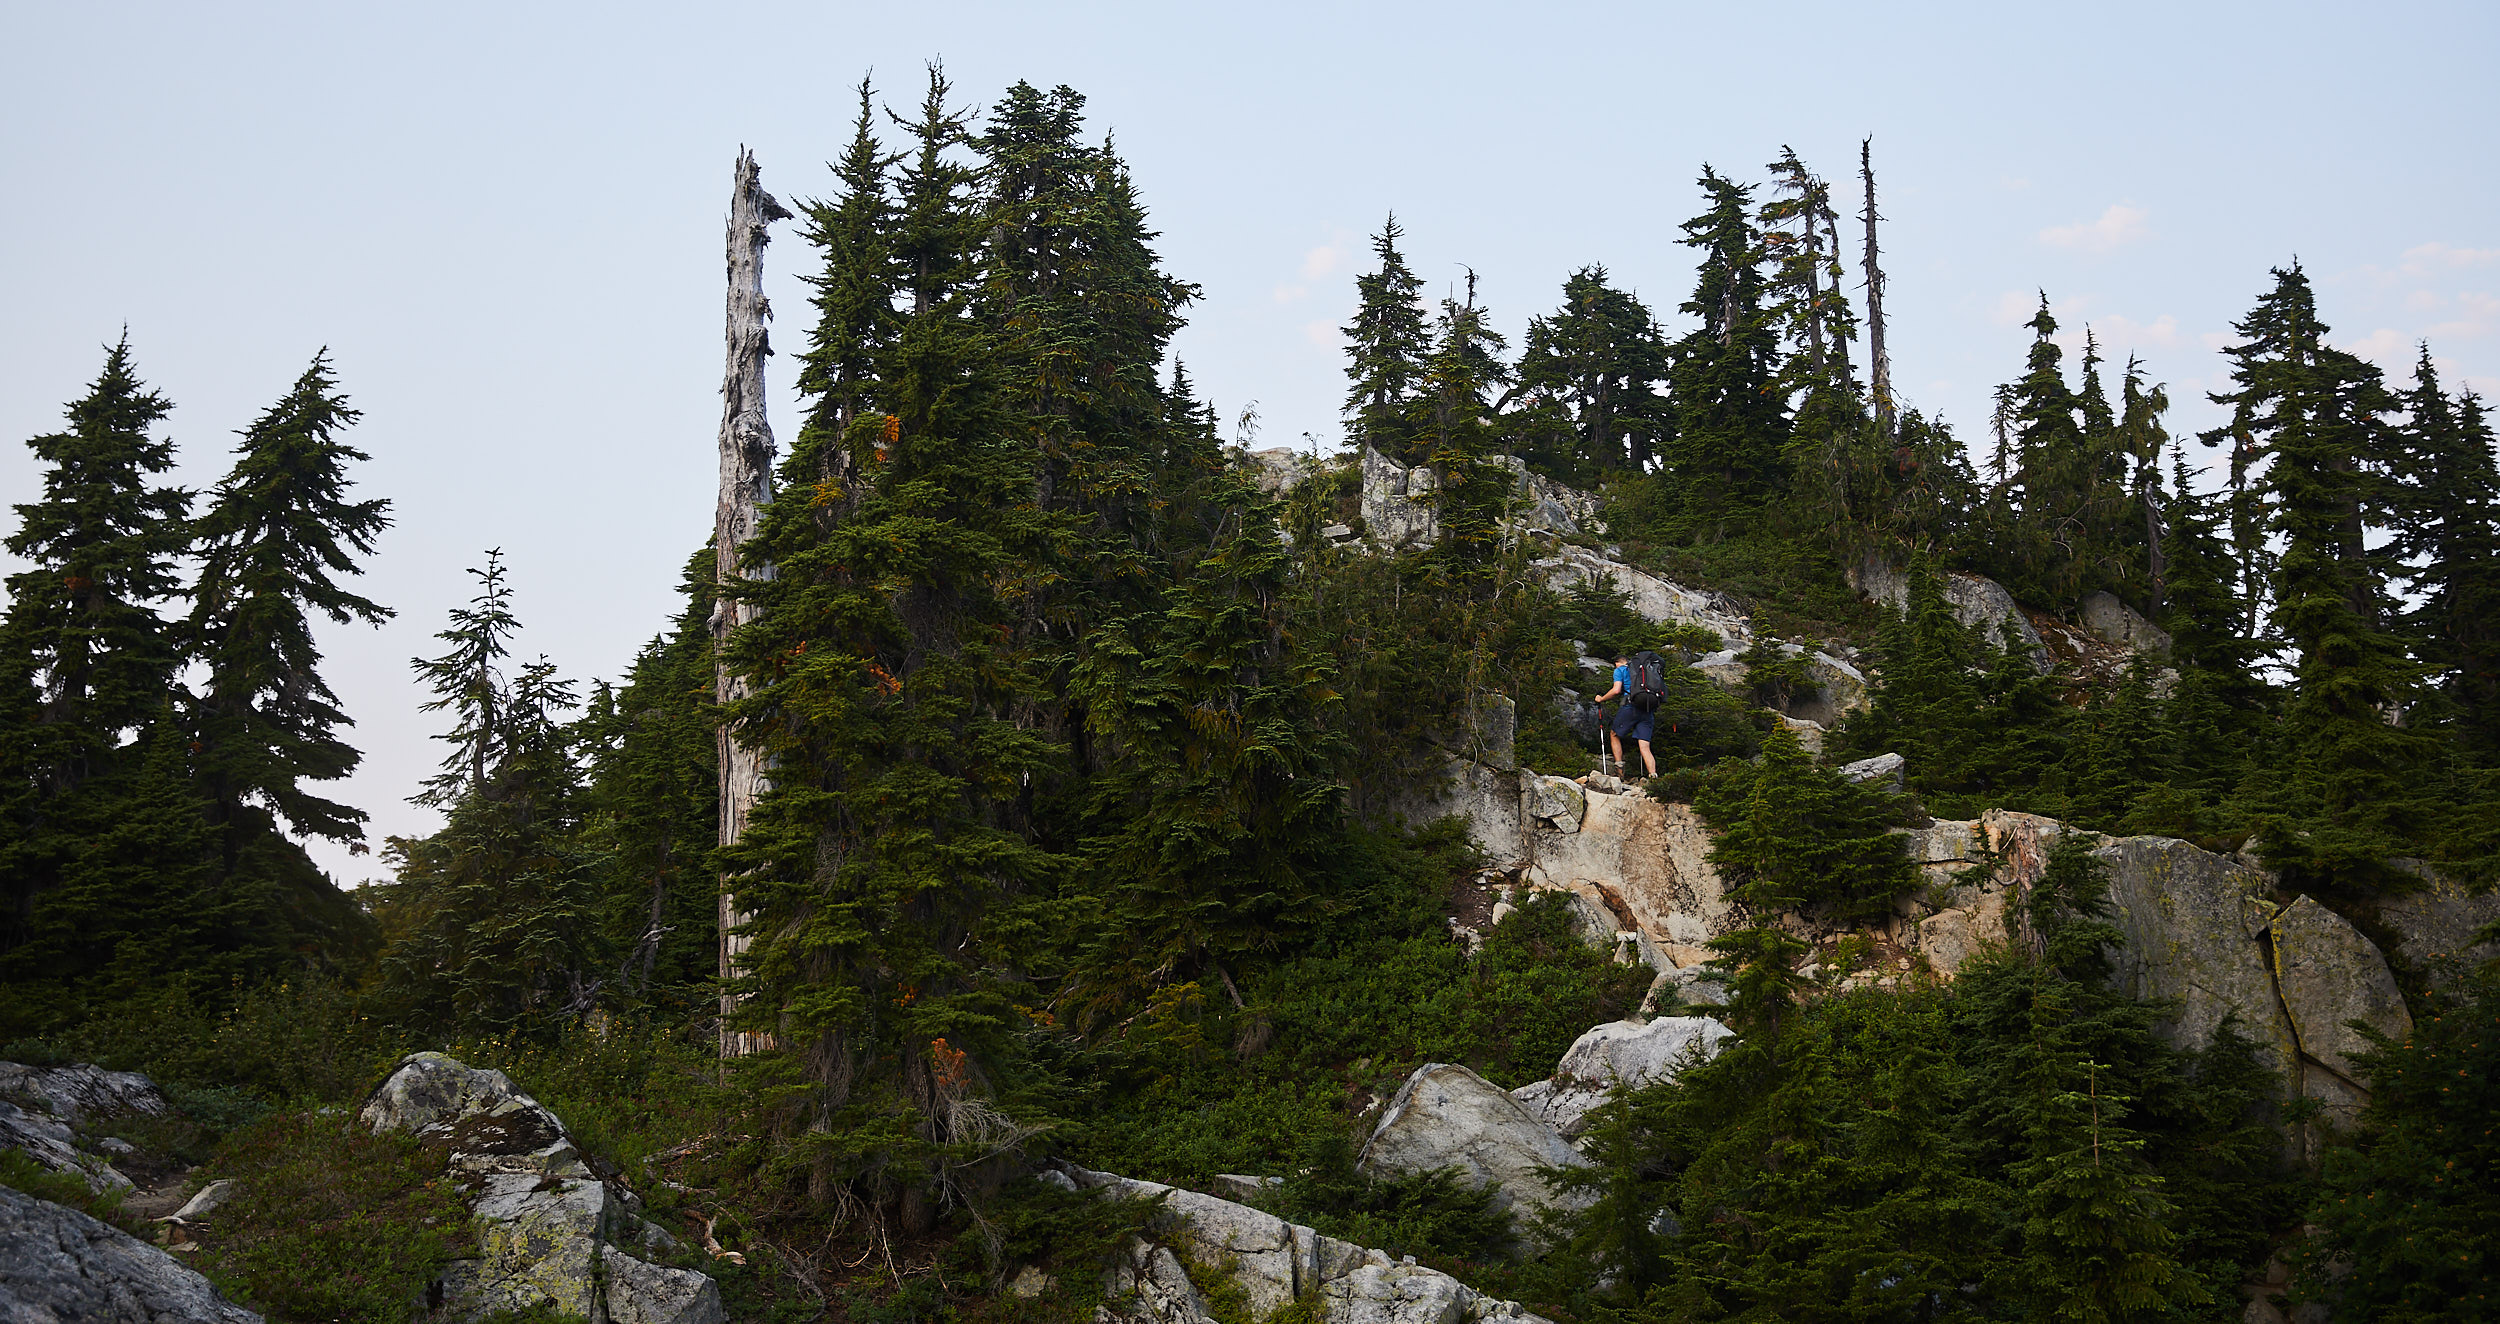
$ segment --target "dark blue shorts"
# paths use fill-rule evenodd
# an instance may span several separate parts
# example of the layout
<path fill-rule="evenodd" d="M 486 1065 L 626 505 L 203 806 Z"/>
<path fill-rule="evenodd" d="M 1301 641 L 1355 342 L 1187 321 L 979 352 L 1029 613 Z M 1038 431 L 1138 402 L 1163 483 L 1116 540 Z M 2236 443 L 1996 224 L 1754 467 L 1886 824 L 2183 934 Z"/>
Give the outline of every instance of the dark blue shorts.
<path fill-rule="evenodd" d="M 1612 723 L 1612 729 L 1619 736 L 1625 739 L 1646 742 L 1652 740 L 1654 727 L 1655 711 L 1642 712 L 1627 700 L 1618 704 Z"/>

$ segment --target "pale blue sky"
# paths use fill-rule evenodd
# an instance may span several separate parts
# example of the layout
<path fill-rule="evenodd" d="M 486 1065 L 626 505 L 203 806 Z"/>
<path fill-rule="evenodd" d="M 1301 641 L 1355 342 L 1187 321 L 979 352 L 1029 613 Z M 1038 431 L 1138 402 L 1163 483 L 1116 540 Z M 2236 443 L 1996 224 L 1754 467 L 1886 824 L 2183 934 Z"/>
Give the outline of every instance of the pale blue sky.
<path fill-rule="evenodd" d="M 1264 445 L 1338 436 L 1337 339 L 1366 236 L 1393 207 L 1436 297 L 1467 266 L 1513 339 L 1576 265 L 1602 261 L 1677 326 L 1691 265 L 1674 241 L 1703 161 L 1748 180 L 1787 143 L 1839 183 L 1872 133 L 1885 203 L 1896 380 L 1906 397 L 1978 440 L 1990 386 L 2018 372 L 2034 292 L 2172 385 L 2174 429 L 2210 421 L 2217 345 L 2281 261 L 2302 258 L 2340 339 L 2401 372 L 2426 335 L 2451 376 L 2500 395 L 2500 173 L 2493 169 L 2500 7 L 2488 3 L 1949 5 L 1740 5 L 600 5 L 44 5 L 8 0 L 0 31 L 0 503 L 29 500 L 38 475 L 19 442 L 52 428 L 126 322 L 144 375 L 174 398 L 186 482 L 212 482 L 232 437 L 325 343 L 360 408 L 364 490 L 397 504 L 365 590 L 403 613 L 390 628 L 329 633 L 330 675 L 357 717 L 367 767 L 342 792 L 391 833 L 431 826 L 403 800 L 436 757 L 405 661 L 426 651 L 485 546 L 507 549 L 527 637 L 572 676 L 615 675 L 667 614 L 676 566 L 708 531 L 721 350 L 721 223 L 733 153 L 747 143 L 783 199 L 825 192 L 864 69 L 898 105 L 916 99 L 925 60 L 942 56 L 964 99 L 987 106 L 1015 79 L 1075 86 L 1134 167 L 1174 272 L 1206 287 L 1178 350 L 1229 418 L 1257 400 Z M 785 347 L 803 337 L 805 248 L 788 228 L 767 257 Z M 347 883 L 376 866 L 324 849 Z"/>

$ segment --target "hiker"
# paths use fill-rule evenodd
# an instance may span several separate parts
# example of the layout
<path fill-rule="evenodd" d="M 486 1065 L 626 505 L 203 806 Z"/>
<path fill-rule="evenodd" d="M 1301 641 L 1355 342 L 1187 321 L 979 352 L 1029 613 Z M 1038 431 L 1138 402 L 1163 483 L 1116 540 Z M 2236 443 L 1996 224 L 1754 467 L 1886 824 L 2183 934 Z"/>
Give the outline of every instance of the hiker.
<path fill-rule="evenodd" d="M 1626 767 L 1622 741 L 1628 736 L 1636 742 L 1649 777 L 1656 778 L 1658 771 L 1652 744 L 1656 701 L 1659 694 L 1661 661 L 1655 653 L 1641 654 L 1642 663 L 1649 669 L 1643 684 L 1638 687 L 1649 701 L 1646 707 L 1636 701 L 1634 659 L 1630 654 L 1618 654 L 1613 674 L 1614 685 L 1595 700 L 1601 705 L 1612 699 L 1620 699 L 1608 732 L 1617 767 Z"/>

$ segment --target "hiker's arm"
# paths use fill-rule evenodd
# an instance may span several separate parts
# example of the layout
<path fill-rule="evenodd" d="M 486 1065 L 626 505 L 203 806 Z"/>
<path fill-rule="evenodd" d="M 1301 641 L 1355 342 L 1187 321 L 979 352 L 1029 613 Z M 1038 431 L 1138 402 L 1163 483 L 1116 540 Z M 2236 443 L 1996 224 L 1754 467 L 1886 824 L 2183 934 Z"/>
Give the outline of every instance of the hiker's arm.
<path fill-rule="evenodd" d="M 1621 682 L 1616 682 L 1605 692 L 1595 698 L 1592 702 L 1603 703 L 1615 698 L 1623 692 L 1623 686 Z"/>

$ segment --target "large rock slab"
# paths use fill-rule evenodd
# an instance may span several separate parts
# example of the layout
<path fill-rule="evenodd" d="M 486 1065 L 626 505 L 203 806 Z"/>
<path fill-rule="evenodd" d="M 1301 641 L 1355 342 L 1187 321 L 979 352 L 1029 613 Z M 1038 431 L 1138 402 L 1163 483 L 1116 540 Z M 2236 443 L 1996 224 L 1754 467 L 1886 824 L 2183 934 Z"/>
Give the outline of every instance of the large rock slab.
<path fill-rule="evenodd" d="M 2458 978 L 2481 963 L 2500 957 L 2500 943 L 2473 943 L 2475 931 L 2500 919 L 2500 891 L 2470 892 L 2457 882 L 2415 862 L 2396 861 L 2423 881 L 2420 889 L 2380 901 L 2376 917 L 2381 927 L 2397 936 L 2395 946 L 2387 955 L 2423 976 L 2434 987 L 2452 987 Z"/>
<path fill-rule="evenodd" d="M 1464 824 L 1469 839 L 1496 865 L 1508 867 L 1524 859 L 1529 849 L 1522 819 L 1521 786 L 1524 774 L 1444 754 L 1437 769 L 1391 802 L 1390 814 L 1416 826 L 1454 815 Z"/>
<path fill-rule="evenodd" d="M 1394 1261 L 1383 1252 L 1333 1238 L 1250 1207 L 1194 1191 L 1072 1167 L 1066 1171 L 1071 1186 L 1159 1204 L 1148 1238 L 1129 1242 L 1105 1280 L 1111 1302 L 1099 1318 L 1134 1324 L 1215 1324 L 1212 1308 L 1189 1274 L 1226 1277 L 1240 1289 L 1253 1321 L 1267 1320 L 1295 1303 L 1317 1302 L 1330 1324 L 1359 1320 L 1385 1324 L 1483 1324 L 1490 1321 L 1547 1324 L 1513 1302 L 1485 1296 L 1441 1271 Z"/>
<path fill-rule="evenodd" d="M 1362 448 L 1360 505 L 1368 539 L 1387 549 L 1430 544 L 1438 537 L 1432 470 L 1420 466 L 1410 471 L 1367 446 Z"/>
<path fill-rule="evenodd" d="M 645 1263 L 631 1250 L 669 1243 L 665 1233 L 638 1218 L 629 1193 L 600 1179 L 587 1166 L 558 1118 L 499 1071 L 472 1068 L 441 1053 L 409 1055 L 361 1107 L 358 1117 L 373 1132 L 403 1131 L 447 1148 L 450 1168 L 468 1175 L 480 1242 L 477 1256 L 453 1262 L 440 1279 L 446 1312 L 456 1319 L 543 1308 L 621 1324 L 721 1324 L 725 1312 L 716 1282 L 701 1273 Z"/>
<path fill-rule="evenodd" d="M 1691 805 L 1663 803 L 1639 792 L 1605 793 L 1590 788 L 1576 833 L 1540 827 L 1529 834 L 1527 880 L 1533 886 L 1551 888 L 1593 887 L 1631 918 L 1633 926 L 1663 947 L 1700 947 L 1738 926 L 1736 914 L 1708 857 L 1713 840 Z"/>
<path fill-rule="evenodd" d="M 2372 1046 L 2350 1023 L 2358 1020 L 2394 1041 L 2410 1035 L 2413 1023 L 2396 982 L 2377 946 L 2345 919 L 2305 895 L 2276 913 L 2270 927 L 2278 990 L 2303 1055 L 2356 1085 L 2361 1077 L 2350 1056 Z"/>
<path fill-rule="evenodd" d="M 1533 1212 L 1582 1208 L 1588 1201 L 1578 1193 L 1557 1190 L 1542 1176 L 1541 1168 L 1587 1166 L 1587 1161 L 1553 1129 L 1506 1092 L 1464 1066 L 1432 1062 L 1417 1069 L 1393 1097 L 1360 1154 L 1358 1164 L 1366 1172 L 1410 1174 L 1441 1168 L 1455 1168 L 1475 1189 L 1493 1188 L 1495 1206 L 1516 1213 L 1524 1224 Z"/>
<path fill-rule="evenodd" d="M 1691 589 L 1614 560 L 1588 548 L 1564 543 L 1548 557 L 1534 561 L 1531 566 L 1558 593 L 1582 586 L 1607 587 L 1625 594 L 1635 612 L 1650 623 L 1695 625 L 1718 635 L 1723 642 L 1741 645 L 1752 638 L 1747 616 L 1732 602 L 1717 594 Z"/>
<path fill-rule="evenodd" d="M 1708 1060 L 1734 1032 L 1710 1017 L 1662 1017 L 1646 1022 L 1626 1020 L 1599 1025 L 1586 1032 L 1565 1052 L 1553 1077 L 1512 1091 L 1512 1097 L 1566 1138 L 1580 1134 L 1587 1114 L 1617 1088 L 1635 1089 L 1671 1079 L 1688 1063 Z"/>
<path fill-rule="evenodd" d="M 148 1077 L 137 1072 L 111 1071 L 88 1063 L 45 1069 L 9 1062 L 0 1062 L 0 1096 L 40 1109 L 74 1125 L 83 1118 L 125 1116 L 163 1117 L 170 1109 L 167 1100 Z"/>
<path fill-rule="evenodd" d="M 2097 591 L 2086 596 L 2080 605 L 2079 616 L 2085 628 L 2106 643 L 2124 646 L 2155 657 L 2168 658 L 2173 641 L 2169 635 L 2107 591 Z"/>
<path fill-rule="evenodd" d="M 44 1113 L 30 1112 L 0 1100 L 0 1148 L 18 1150 L 49 1171 L 77 1176 L 96 1194 L 133 1189 L 133 1182 L 100 1157 L 79 1151 L 70 1124 Z"/>
<path fill-rule="evenodd" d="M 2035 626 L 2003 586 L 1984 577 L 1957 571 L 1943 575 L 1942 592 L 1956 619 L 1990 649 L 2000 646 L 2000 629 L 2008 628 L 2033 650 L 2034 666 L 2044 672 L 2050 668 L 2046 644 Z M 1905 609 L 1908 601 L 1908 573 L 1872 554 L 1848 572 L 1849 583 L 1866 599 L 1897 612 Z"/>
<path fill-rule="evenodd" d="M 120 1324 L 259 1324 L 261 1316 L 224 1298 L 207 1279 L 166 1252 L 79 1212 L 0 1185 L 0 1320 L 10 1324 L 47 1324 L 92 1321 Z"/>

